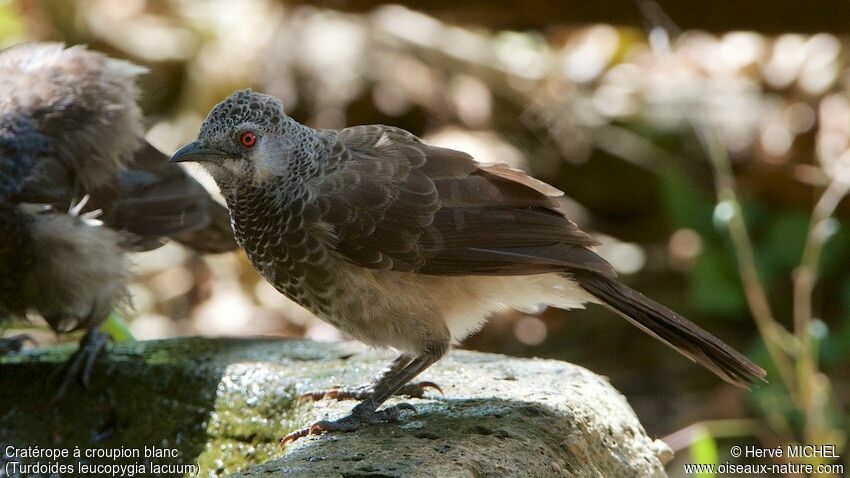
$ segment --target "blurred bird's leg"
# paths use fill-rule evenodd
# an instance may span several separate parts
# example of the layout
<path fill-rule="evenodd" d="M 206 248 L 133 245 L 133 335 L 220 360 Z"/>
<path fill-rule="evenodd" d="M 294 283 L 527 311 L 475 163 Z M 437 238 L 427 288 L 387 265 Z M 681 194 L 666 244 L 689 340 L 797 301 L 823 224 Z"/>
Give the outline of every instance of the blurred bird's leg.
<path fill-rule="evenodd" d="M 303 394 L 298 398 L 308 401 L 316 401 L 324 399 L 347 400 L 363 400 L 372 395 L 379 384 L 402 371 L 408 365 L 412 362 L 413 358 L 405 353 L 398 357 L 387 367 L 379 372 L 372 383 L 350 388 L 338 387 L 327 390 L 310 391 Z M 392 394 L 420 399 L 428 388 L 433 388 L 442 394 L 442 390 L 436 383 L 428 381 L 413 383 L 407 383 Z"/>
<path fill-rule="evenodd" d="M 416 409 L 410 404 L 402 403 L 379 410 L 377 408 L 422 372 L 438 360 L 445 352 L 447 345 L 437 350 L 430 351 L 417 357 L 399 371 L 393 374 L 384 375 L 380 381 L 375 385 L 370 395 L 354 407 L 349 415 L 334 421 L 319 421 L 306 428 L 295 431 L 282 438 L 280 445 L 284 446 L 305 436 L 327 432 L 339 431 L 350 432 L 356 430 L 365 424 L 388 422 L 397 422 L 403 411 L 410 411 L 415 413 Z"/>
<path fill-rule="evenodd" d="M 62 377 L 62 382 L 53 400 L 54 406 L 65 397 L 72 384 L 77 380 L 87 391 L 89 388 L 92 370 L 97 359 L 105 350 L 110 337 L 93 326 L 87 332 L 79 343 L 78 348 L 60 368 L 57 373 Z"/>

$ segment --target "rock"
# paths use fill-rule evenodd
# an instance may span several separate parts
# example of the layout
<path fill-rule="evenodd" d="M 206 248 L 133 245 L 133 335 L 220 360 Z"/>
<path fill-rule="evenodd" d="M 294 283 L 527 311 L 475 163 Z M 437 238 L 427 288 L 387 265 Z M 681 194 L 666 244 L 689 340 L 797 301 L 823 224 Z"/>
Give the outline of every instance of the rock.
<path fill-rule="evenodd" d="M 423 399 L 408 399 L 419 411 L 397 424 L 371 425 L 353 433 L 304 438 L 281 451 L 277 442 L 288 432 L 319 419 L 343 416 L 355 402 L 299 403 L 298 395 L 309 390 L 365 383 L 393 358 L 355 344 L 327 344 L 291 340 L 186 338 L 158 341 L 113 344 L 107 359 L 97 365 L 89 393 L 77 387 L 52 412 L 50 405 L 58 380 L 50 376 L 73 349 L 67 346 L 24 352 L 0 359 L 0 443 L 7 462 L 50 464 L 135 466 L 136 475 L 155 471 L 167 476 L 194 476 L 192 466 L 200 467 L 200 477 L 227 476 L 241 469 L 240 477 L 363 477 L 594 476 L 605 477 L 666 476 L 662 465 L 673 455 L 665 445 L 648 437 L 624 398 L 606 380 L 579 367 L 559 361 L 521 359 L 455 350 L 421 377 L 439 383 L 446 394 L 430 393 Z M 70 451 L 68 459 L 22 458 L 20 450 L 30 446 Z"/>

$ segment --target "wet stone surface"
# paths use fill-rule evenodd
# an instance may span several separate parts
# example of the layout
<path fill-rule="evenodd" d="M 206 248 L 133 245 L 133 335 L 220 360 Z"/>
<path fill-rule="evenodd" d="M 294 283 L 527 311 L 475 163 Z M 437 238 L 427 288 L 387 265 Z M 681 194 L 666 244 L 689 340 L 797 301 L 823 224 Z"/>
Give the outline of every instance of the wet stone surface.
<path fill-rule="evenodd" d="M 662 463 L 670 459 L 669 449 L 647 436 L 625 399 L 602 378 L 569 363 L 546 360 L 515 359 L 497 355 L 455 351 L 423 374 L 422 379 L 439 383 L 446 395 L 430 390 L 423 399 L 404 399 L 418 409 L 417 415 L 406 415 L 401 424 L 373 424 L 353 433 L 307 437 L 280 450 L 279 438 L 316 420 L 343 416 L 355 403 L 350 401 L 300 402 L 297 396 L 310 390 L 364 384 L 392 359 L 391 355 L 368 350 L 356 344 L 329 344 L 290 340 L 181 338 L 171 340 L 115 344 L 95 369 L 90 392 L 77 387 L 54 409 L 49 405 L 59 381 L 51 375 L 74 348 L 67 346 L 30 351 L 0 358 L 0 445 L 51 447 L 71 450 L 152 448 L 175 451 L 174 456 L 120 457 L 116 460 L 88 459 L 92 463 L 190 465 L 200 466 L 200 476 L 360 477 L 597 476 L 604 477 L 665 476 Z M 69 457 L 65 462 L 78 463 L 87 459 Z"/>

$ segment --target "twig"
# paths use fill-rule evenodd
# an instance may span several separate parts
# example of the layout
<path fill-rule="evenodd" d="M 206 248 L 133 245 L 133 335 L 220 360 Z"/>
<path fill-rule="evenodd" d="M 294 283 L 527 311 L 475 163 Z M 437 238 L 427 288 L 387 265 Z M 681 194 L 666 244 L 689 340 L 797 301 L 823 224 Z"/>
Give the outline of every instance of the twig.
<path fill-rule="evenodd" d="M 806 417 L 806 430 L 808 439 L 813 439 L 816 434 L 813 425 L 819 425 L 822 421 L 815 417 L 816 409 L 813 380 L 817 377 L 817 363 L 818 351 L 812 339 L 811 326 L 813 318 L 813 293 L 817 280 L 820 261 L 824 245 L 831 234 L 832 216 L 839 203 L 850 191 L 850 168 L 845 168 L 836 174 L 814 207 L 800 264 L 794 272 L 793 279 L 794 315 L 794 330 L 798 345 L 797 356 L 797 378 L 803 403 L 801 409 Z"/>
<path fill-rule="evenodd" d="M 727 152 L 716 132 L 703 124 L 691 120 L 692 126 L 704 145 L 714 172 L 716 189 L 719 203 L 729 204 L 733 210 L 728 222 L 728 226 L 731 240 L 736 253 L 737 264 L 748 305 L 770 356 L 775 365 L 783 383 L 795 401 L 799 399 L 795 391 L 794 368 L 791 361 L 782 348 L 782 344 L 787 343 L 788 333 L 784 327 L 775 320 L 764 288 L 758 274 L 752 242 L 742 214 L 741 204 L 738 197 L 735 179 Z"/>
<path fill-rule="evenodd" d="M 791 360 L 783 349 L 783 345 L 790 342 L 790 334 L 774 318 L 766 293 L 758 274 L 752 242 L 742 214 L 741 204 L 738 197 L 735 179 L 727 152 L 717 133 L 702 116 L 688 115 L 690 124 L 702 142 L 714 172 L 715 184 L 719 204 L 728 204 L 732 210 L 728 223 L 729 232 L 736 254 L 737 265 L 742 282 L 747 303 L 768 352 L 779 373 L 781 381 L 794 401 L 801 406 L 800 398 L 796 392 L 794 368 Z M 659 57 L 668 56 L 671 50 L 670 41 L 670 34 L 678 34 L 682 31 L 655 0 L 635 0 L 646 22 L 646 26 L 652 49 Z"/>
<path fill-rule="evenodd" d="M 707 432 L 712 438 L 731 438 L 749 436 L 759 437 L 761 444 L 770 445 L 775 441 L 770 432 L 760 420 L 752 419 L 722 419 L 697 422 L 666 436 L 661 439 L 675 452 L 685 449 L 692 445 L 695 437 L 702 432 Z"/>

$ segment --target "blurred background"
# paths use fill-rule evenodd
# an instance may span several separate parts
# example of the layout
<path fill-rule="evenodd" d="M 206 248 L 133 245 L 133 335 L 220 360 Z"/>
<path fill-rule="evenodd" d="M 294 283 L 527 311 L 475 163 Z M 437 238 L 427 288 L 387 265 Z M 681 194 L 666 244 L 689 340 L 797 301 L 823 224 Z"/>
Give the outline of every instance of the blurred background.
<path fill-rule="evenodd" d="M 467 151 L 480 160 L 505 162 L 526 169 L 568 193 L 576 222 L 603 240 L 601 251 L 629 284 L 708 329 L 768 369 L 771 382 L 750 393 L 732 388 L 601 308 L 579 311 L 541 310 L 536 316 L 517 312 L 500 315 L 461 346 L 467 349 L 568 360 L 607 376 L 627 396 L 650 435 L 664 437 L 678 451 L 677 461 L 725 461 L 730 444 L 834 444 L 847 465 L 850 393 L 850 153 L 850 11 L 842 1 L 772 2 L 768 12 L 762 2 L 660 2 L 613 0 L 594 2 L 527 0 L 520 10 L 511 2 L 425 0 L 406 7 L 375 0 L 140 0 L 26 1 L 0 0 L 0 46 L 39 39 L 79 43 L 150 68 L 140 83 L 151 142 L 169 154 L 195 136 L 206 111 L 235 89 L 249 87 L 281 97 L 290 116 L 313 127 L 334 128 L 367 123 L 385 123 L 405 128 L 435 144 Z M 242 253 L 201 257 L 172 244 L 152 252 L 136 255 L 132 307 L 123 312 L 135 339 L 149 339 L 188 335 L 266 335 L 340 341 L 345 338 L 260 280 Z M 35 324 L 25 330 L 45 345 L 59 340 Z M 198 166 L 189 170 L 211 185 Z M 682 466 L 669 467 L 675 477 Z"/>

